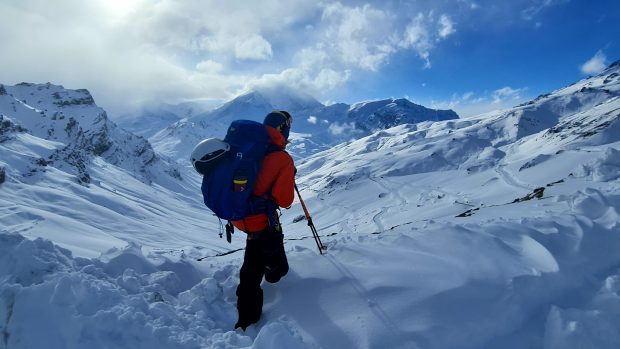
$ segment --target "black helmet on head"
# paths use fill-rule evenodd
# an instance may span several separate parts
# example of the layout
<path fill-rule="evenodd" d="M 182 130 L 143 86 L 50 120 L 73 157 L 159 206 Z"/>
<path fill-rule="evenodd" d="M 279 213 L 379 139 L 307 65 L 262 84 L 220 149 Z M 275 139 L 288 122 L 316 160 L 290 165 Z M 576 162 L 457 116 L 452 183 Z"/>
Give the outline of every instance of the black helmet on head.
<path fill-rule="evenodd" d="M 281 127 L 280 131 L 284 137 L 284 138 L 288 140 L 289 134 L 290 129 L 292 124 L 292 116 L 286 111 L 283 110 L 279 111 L 273 111 L 268 114 L 265 118 L 263 124 L 276 128 Z"/>

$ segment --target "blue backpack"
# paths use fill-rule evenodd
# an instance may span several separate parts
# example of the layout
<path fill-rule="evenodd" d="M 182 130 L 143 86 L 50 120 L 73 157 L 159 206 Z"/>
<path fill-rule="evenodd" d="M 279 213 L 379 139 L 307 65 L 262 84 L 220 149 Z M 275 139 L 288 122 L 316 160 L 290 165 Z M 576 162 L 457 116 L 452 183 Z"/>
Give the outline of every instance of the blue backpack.
<path fill-rule="evenodd" d="M 252 196 L 254 186 L 264 158 L 270 149 L 269 136 L 263 124 L 248 120 L 238 120 L 232 122 L 228 129 L 224 142 L 228 143 L 230 148 L 221 158 L 214 167 L 204 174 L 201 188 L 205 204 L 218 218 L 230 221 L 242 219 L 250 215 L 269 212 L 270 201 Z"/>

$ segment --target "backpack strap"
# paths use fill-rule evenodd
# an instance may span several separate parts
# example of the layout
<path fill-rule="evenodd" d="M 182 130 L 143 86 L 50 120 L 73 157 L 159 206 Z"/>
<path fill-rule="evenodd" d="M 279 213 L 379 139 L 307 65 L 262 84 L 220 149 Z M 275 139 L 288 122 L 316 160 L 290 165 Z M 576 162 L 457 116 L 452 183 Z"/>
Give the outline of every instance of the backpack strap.
<path fill-rule="evenodd" d="M 276 230 L 281 230 L 281 228 L 279 218 L 279 209 L 275 204 L 273 205 L 269 205 L 270 209 L 268 209 L 268 214 L 267 212 L 268 217 L 269 227 L 273 228 Z"/>
<path fill-rule="evenodd" d="M 278 209 L 278 206 L 273 199 L 271 195 L 271 189 L 269 192 L 261 196 L 253 196 L 251 200 L 253 201 L 253 209 L 256 214 L 266 214 L 268 218 L 268 222 L 270 227 L 276 227 L 279 223 L 279 218 L 277 213 Z"/>
<path fill-rule="evenodd" d="M 267 192 L 260 196 L 256 196 L 252 195 L 250 199 L 252 208 L 253 214 L 266 214 L 268 219 L 268 225 L 272 228 L 279 229 L 280 224 L 278 210 L 279 212 L 279 208 L 273 199 L 272 194 L 272 187 Z M 287 152 L 276 144 L 270 143 L 267 148 L 265 155 L 272 153 L 279 152 Z"/>
<path fill-rule="evenodd" d="M 275 144 L 271 143 L 269 143 L 268 147 L 267 145 L 266 155 L 272 153 L 280 151 L 286 151 L 283 149 L 279 146 Z"/>
<path fill-rule="evenodd" d="M 228 222 L 225 227 L 226 227 L 226 238 L 229 244 L 232 240 L 232 234 L 234 234 L 234 227 L 231 221 L 228 221 Z"/>

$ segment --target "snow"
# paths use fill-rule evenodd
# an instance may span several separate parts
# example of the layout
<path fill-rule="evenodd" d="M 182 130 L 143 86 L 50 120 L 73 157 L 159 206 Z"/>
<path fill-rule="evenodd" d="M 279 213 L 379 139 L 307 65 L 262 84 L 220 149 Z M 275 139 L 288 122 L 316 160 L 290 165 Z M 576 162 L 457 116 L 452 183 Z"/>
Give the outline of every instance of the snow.
<path fill-rule="evenodd" d="M 1 102 L 0 165 L 6 172 L 6 181 L 0 184 L 0 348 L 548 348 L 617 348 L 620 344 L 620 196 L 619 81 L 612 76 L 620 67 L 613 67 L 602 74 L 554 92 L 523 106 L 465 119 L 398 125 L 297 161 L 299 187 L 327 251 L 320 256 L 298 204 L 283 212 L 285 244 L 290 266 L 289 274 L 276 284 L 263 283 L 265 296 L 263 318 L 245 331 L 231 329 L 236 321 L 235 294 L 243 252 L 243 233 L 236 232 L 230 245 L 218 237 L 219 223 L 202 205 L 198 177 L 185 167 L 177 165 L 178 177 L 166 173 L 175 164 L 162 158 L 146 181 L 137 167 L 108 154 L 82 153 L 90 183 L 78 182 L 74 169 L 61 158 L 43 166 L 39 163 L 76 140 L 59 131 L 48 134 L 39 114 L 7 97 Z M 123 132 L 109 131 L 121 155 L 136 149 Z M 26 101 L 41 85 L 15 87 Z M 87 133 L 101 128 L 88 120 L 77 124 Z M 35 109 L 54 114 L 43 96 Z M 67 115 L 84 107 L 64 109 Z"/>
<path fill-rule="evenodd" d="M 249 92 L 237 97 L 214 110 L 184 118 L 166 127 L 155 131 L 151 129 L 159 123 L 148 122 L 137 120 L 138 125 L 149 124 L 141 134 L 153 134 L 149 139 L 158 153 L 186 162 L 186 156 L 198 142 L 209 137 L 222 138 L 230 122 L 236 119 L 243 118 L 262 122 L 265 115 L 273 110 L 287 110 L 292 114 L 294 121 L 293 131 L 299 134 L 295 137 L 290 137 L 291 143 L 287 149 L 295 159 L 299 159 L 349 140 L 367 135 L 372 131 L 383 129 L 403 123 L 412 123 L 428 120 L 442 120 L 459 118 L 452 110 L 434 110 L 412 103 L 405 99 L 388 99 L 361 103 L 351 106 L 342 103 L 325 106 L 307 94 L 285 88 L 271 89 L 262 89 Z M 163 119 L 168 114 L 162 114 Z"/>
<path fill-rule="evenodd" d="M 16 234 L 1 234 L 2 309 L 10 309 L 10 320 L 1 331 L 9 334 L 6 347 L 126 347 L 143 348 L 250 347 L 268 348 L 415 347 L 440 348 L 521 347 L 527 343 L 549 347 L 585 347 L 611 348 L 618 344 L 617 313 L 620 302 L 617 292 L 620 275 L 620 242 L 618 181 L 612 183 L 615 194 L 590 188 L 576 190 L 577 184 L 560 188 L 573 194 L 518 204 L 520 209 L 508 205 L 485 209 L 461 222 L 452 215 L 411 223 L 411 215 L 382 213 L 383 231 L 377 223 L 370 233 L 354 227 L 355 216 L 345 220 L 356 233 L 340 230 L 337 235 L 323 237 L 330 250 L 321 257 L 310 240 L 288 240 L 286 246 L 292 271 L 277 285 L 265 284 L 265 311 L 263 319 L 246 333 L 230 331 L 236 319 L 235 292 L 241 255 L 208 258 L 200 263 L 188 255 L 146 253 L 137 244 L 107 252 L 95 259 L 74 258 L 70 252 L 42 239 L 28 240 Z M 307 200 L 321 226 L 329 222 L 317 201 Z M 290 238 L 301 237 L 302 222 L 288 229 Z M 578 324 L 575 331 L 565 331 L 568 322 Z M 366 197 L 364 207 L 377 199 Z M 531 214 L 544 209 L 546 215 Z M 598 333 L 606 329 L 605 340 Z"/>

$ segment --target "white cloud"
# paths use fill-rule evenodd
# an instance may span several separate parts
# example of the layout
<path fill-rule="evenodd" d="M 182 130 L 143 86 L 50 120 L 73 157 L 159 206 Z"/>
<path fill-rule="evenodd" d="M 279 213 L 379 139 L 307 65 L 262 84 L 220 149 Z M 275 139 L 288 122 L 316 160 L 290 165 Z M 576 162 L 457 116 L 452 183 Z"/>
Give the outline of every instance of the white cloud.
<path fill-rule="evenodd" d="M 528 97 L 523 95 L 527 88 L 514 88 L 507 86 L 490 92 L 476 93 L 472 91 L 460 94 L 454 93 L 449 101 L 426 101 L 420 102 L 424 105 L 428 105 L 437 109 L 451 109 L 457 112 L 460 117 L 467 117 L 481 114 L 496 110 L 500 110 L 513 107 L 526 101 Z"/>
<path fill-rule="evenodd" d="M 209 0 L 160 0 L 156 3 L 144 1 L 144 5 L 140 11 L 126 21 L 132 29 L 136 30 L 139 39 L 170 48 L 195 51 L 199 53 L 209 52 L 234 57 L 240 52 L 241 57 L 246 54 L 253 60 L 255 55 L 248 55 L 246 48 L 259 48 L 259 57 L 264 57 L 271 43 L 269 37 L 311 14 L 315 4 L 309 0 L 299 0 L 285 3 L 275 0 L 266 0 L 258 2 L 238 0 L 225 1 Z"/>
<path fill-rule="evenodd" d="M 310 116 L 307 118 L 307 122 L 311 124 L 317 124 L 318 119 L 317 118 L 316 116 Z"/>
<path fill-rule="evenodd" d="M 493 99 L 493 103 L 497 104 L 503 101 L 512 100 L 517 100 L 521 99 L 521 93 L 526 89 L 524 88 L 514 89 L 507 86 L 493 91 L 492 95 Z"/>
<path fill-rule="evenodd" d="M 599 50 L 595 55 L 583 64 L 580 68 L 582 74 L 587 75 L 592 75 L 597 74 L 603 71 L 607 66 L 606 62 L 607 58 L 603 52 Z"/>
<path fill-rule="evenodd" d="M 474 93 L 470 91 L 471 92 L 467 92 L 463 94 L 461 98 L 463 99 L 461 100 L 467 101 L 471 99 L 474 94 Z"/>
<path fill-rule="evenodd" d="M 298 68 L 290 68 L 278 73 L 272 73 L 264 74 L 248 81 L 244 86 L 243 90 L 250 90 L 256 88 L 272 88 L 280 86 L 285 86 L 305 91 L 313 95 L 319 95 L 325 91 L 330 91 L 347 83 L 351 75 L 351 70 L 339 71 L 326 68 L 318 70 L 318 74 L 315 70 L 306 70 Z"/>
<path fill-rule="evenodd" d="M 426 69 L 431 67 L 430 57 L 430 53 L 437 43 L 445 39 L 449 36 L 456 32 L 453 21 L 445 14 L 440 15 L 437 22 L 432 11 L 427 14 L 419 13 L 409 22 L 404 31 L 403 37 L 399 43 L 400 48 L 411 48 L 415 50 L 420 58 L 424 60 Z M 433 30 L 435 26 L 438 26 L 438 30 Z"/>
<path fill-rule="evenodd" d="M 223 65 L 219 63 L 212 60 L 206 60 L 199 62 L 196 66 L 196 70 L 203 73 L 210 74 L 215 74 L 221 72 L 223 68 Z"/>
<path fill-rule="evenodd" d="M 326 51 L 330 57 L 337 57 L 342 63 L 351 65 L 375 72 L 395 49 L 393 43 L 394 28 L 393 24 L 396 20 L 395 16 L 389 12 L 378 9 L 368 4 L 361 7 L 348 7 L 336 2 L 325 6 L 320 23 L 324 29 L 323 37 L 315 49 L 321 51 Z"/>
<path fill-rule="evenodd" d="M 312 84 L 316 89 L 332 90 L 345 84 L 350 78 L 351 74 L 351 70 L 340 71 L 336 71 L 332 69 L 322 69 L 317 75 Z"/>
<path fill-rule="evenodd" d="M 467 0 L 458 0 L 458 2 L 466 4 L 470 9 L 474 10 L 479 8 L 480 6 L 479 4 L 473 1 Z"/>
<path fill-rule="evenodd" d="M 349 123 L 332 123 L 328 128 L 328 132 L 333 135 L 340 135 L 348 131 L 352 131 L 355 130 L 355 124 L 356 123 L 353 122 Z"/>
<path fill-rule="evenodd" d="M 416 13 L 413 18 L 406 12 L 391 11 L 368 4 L 361 6 L 351 7 L 338 2 L 324 5 L 321 21 L 316 23 L 312 27 L 312 31 L 320 35 L 319 40 L 312 46 L 304 49 L 300 60 L 305 68 L 318 65 L 328 66 L 333 70 L 337 67 L 349 69 L 354 68 L 376 72 L 387 63 L 392 55 L 400 51 L 412 49 L 425 62 L 425 66 L 430 68 L 430 58 L 431 52 L 438 43 L 456 32 L 455 24 L 447 14 L 442 14 L 437 18 L 431 11 L 426 14 L 421 12 Z"/>
<path fill-rule="evenodd" d="M 570 0 L 533 0 L 532 5 L 522 10 L 521 13 L 522 18 L 529 21 L 534 20 L 538 14 L 547 8 L 554 6 L 564 4 Z"/>
<path fill-rule="evenodd" d="M 426 67 L 430 68 L 430 51 L 433 46 L 430 34 L 424 22 L 426 17 L 420 12 L 408 25 L 405 30 L 403 39 L 401 42 L 402 47 L 415 49 L 420 57 L 426 62 Z"/>
<path fill-rule="evenodd" d="M 0 63 L 3 68 L 3 83 L 15 83 L 23 81 L 40 82 L 50 81 L 71 88 L 89 88 L 98 103 L 113 114 L 121 113 L 139 104 L 158 100 L 171 102 L 195 98 L 226 99 L 262 74 L 248 69 L 229 71 L 230 63 L 271 59 L 273 55 L 272 45 L 262 33 L 273 33 L 310 14 L 316 5 L 310 0 L 297 0 L 294 5 L 273 0 L 250 2 L 239 7 L 239 1 L 228 2 L 189 0 L 184 1 L 164 0 L 153 2 L 142 0 L 112 1 L 94 0 L 85 3 L 77 0 L 68 0 L 51 3 L 34 0 L 25 0 L 17 2 L 0 2 L 0 40 L 2 47 Z"/>
<path fill-rule="evenodd" d="M 176 102 L 184 99 L 207 98 L 227 99 L 250 86 L 282 84 L 305 89 L 321 98 L 327 97 L 326 93 L 345 86 L 360 71 L 379 72 L 397 52 L 412 51 L 429 67 L 433 49 L 457 30 L 449 13 L 434 15 L 432 11 L 420 4 L 397 8 L 388 3 L 375 1 L 362 5 L 353 5 L 349 2 L 302 0 L 283 2 L 279 0 L 250 1 L 246 0 L 219 1 L 215 0 L 126 0 L 58 1 L 22 0 L 0 2 L 0 41 L 2 45 L 0 64 L 3 68 L 3 83 L 11 84 L 23 81 L 57 83 L 72 88 L 89 88 L 98 104 L 110 111 L 111 115 L 121 113 L 135 104 L 157 101 Z"/>
<path fill-rule="evenodd" d="M 456 32 L 454 28 L 454 24 L 450 18 L 446 15 L 444 14 L 440 16 L 439 23 L 440 27 L 439 32 L 439 37 L 441 38 L 445 38 L 450 35 Z"/>
<path fill-rule="evenodd" d="M 264 87 L 268 88 L 280 86 L 288 86 L 297 89 L 304 89 L 308 88 L 309 81 L 310 79 L 308 75 L 304 70 L 296 68 L 289 68 L 277 73 L 269 73 L 263 74 L 259 77 L 255 77 L 247 81 L 245 85 L 245 90 Z"/>
<path fill-rule="evenodd" d="M 270 43 L 261 36 L 255 34 L 240 42 L 236 42 L 235 47 L 235 57 L 239 59 L 247 59 L 262 60 L 271 58 L 272 54 L 272 48 Z"/>

